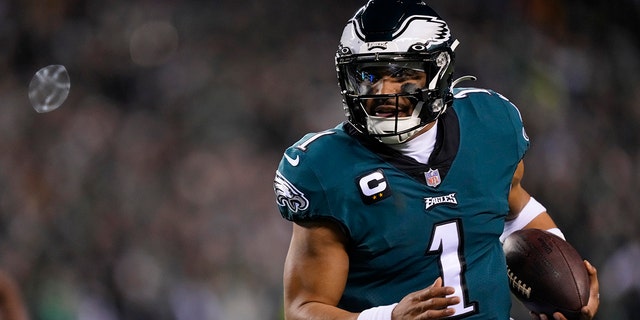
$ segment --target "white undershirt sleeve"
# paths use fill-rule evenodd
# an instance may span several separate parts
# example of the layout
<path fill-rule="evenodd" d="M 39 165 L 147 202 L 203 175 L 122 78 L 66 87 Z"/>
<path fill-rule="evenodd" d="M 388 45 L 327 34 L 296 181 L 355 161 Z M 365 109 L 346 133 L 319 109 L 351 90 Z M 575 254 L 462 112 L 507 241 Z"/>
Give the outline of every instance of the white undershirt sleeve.
<path fill-rule="evenodd" d="M 530 196 L 530 199 L 527 203 L 522 209 L 519 214 L 515 219 L 506 221 L 505 224 L 502 235 L 500 237 L 500 241 L 503 242 L 509 235 L 515 231 L 522 229 L 536 217 L 541 213 L 546 212 L 546 208 L 534 198 Z"/>

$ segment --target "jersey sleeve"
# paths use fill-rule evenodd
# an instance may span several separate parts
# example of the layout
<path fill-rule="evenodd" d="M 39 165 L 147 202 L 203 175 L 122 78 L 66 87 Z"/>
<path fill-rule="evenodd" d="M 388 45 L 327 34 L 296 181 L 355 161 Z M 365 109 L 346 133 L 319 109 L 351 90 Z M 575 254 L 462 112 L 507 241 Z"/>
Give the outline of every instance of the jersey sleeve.
<path fill-rule="evenodd" d="M 492 90 L 477 88 L 454 88 L 454 97 L 461 101 L 461 107 L 466 106 L 471 109 L 476 113 L 475 117 L 492 129 L 486 131 L 497 133 L 510 143 L 515 143 L 515 154 L 518 159 L 522 159 L 529 148 L 530 143 L 524 127 L 522 118 L 519 109 L 510 101 L 502 95 Z"/>
<path fill-rule="evenodd" d="M 292 221 L 300 221 L 313 219 L 327 214 L 329 210 L 327 203 L 326 194 L 321 182 L 313 168 L 305 152 L 297 146 L 307 140 L 311 134 L 304 137 L 297 143 L 287 149 L 284 154 L 279 164 L 274 180 L 274 191 L 278 208 L 283 218 Z"/>
<path fill-rule="evenodd" d="M 497 95 L 505 106 L 517 141 L 517 152 L 520 159 L 523 158 L 530 145 L 529 137 L 526 132 L 521 114 L 518 108 L 510 101 L 505 97 L 498 93 L 494 92 L 495 95 Z"/>

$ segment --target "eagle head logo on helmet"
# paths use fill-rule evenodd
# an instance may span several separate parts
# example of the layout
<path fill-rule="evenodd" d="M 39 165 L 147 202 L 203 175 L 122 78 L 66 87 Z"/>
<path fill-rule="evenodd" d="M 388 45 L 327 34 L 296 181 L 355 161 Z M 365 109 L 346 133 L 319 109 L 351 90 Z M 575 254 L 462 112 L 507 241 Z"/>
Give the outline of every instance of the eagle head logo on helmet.
<path fill-rule="evenodd" d="M 423 2 L 418 0 L 370 0 L 367 4 L 358 10 L 344 28 L 336 56 L 336 70 L 349 122 L 359 131 L 375 138 L 384 143 L 393 144 L 405 142 L 426 125 L 438 118 L 452 101 L 451 87 L 454 62 L 454 50 L 458 42 L 452 38 L 448 25 L 435 11 Z M 363 79 L 366 67 L 382 67 L 390 68 L 409 68 L 422 71 L 427 75 L 426 84 L 423 88 L 411 87 L 412 90 L 392 94 L 374 95 L 364 89 Z M 365 104 L 367 100 L 384 98 L 409 99 L 413 104 L 413 111 L 410 116 L 380 117 L 368 113 Z M 400 108 L 396 101 L 396 110 Z"/>

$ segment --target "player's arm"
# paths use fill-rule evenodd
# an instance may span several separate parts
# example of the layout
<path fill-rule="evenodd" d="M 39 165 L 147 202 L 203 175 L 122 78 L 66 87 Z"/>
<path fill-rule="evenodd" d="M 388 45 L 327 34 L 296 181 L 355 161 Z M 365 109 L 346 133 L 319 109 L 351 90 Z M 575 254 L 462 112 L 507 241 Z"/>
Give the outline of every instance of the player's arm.
<path fill-rule="evenodd" d="M 514 174 L 508 199 L 510 212 L 507 218 L 508 224 L 517 222 L 512 231 L 518 229 L 537 228 L 535 229 L 550 230 L 557 229 L 557 226 L 548 213 L 545 208 L 534 199 L 530 195 L 522 186 L 521 182 L 524 175 L 524 164 L 521 160 Z"/>
<path fill-rule="evenodd" d="M 544 207 L 531 197 L 529 193 L 522 187 L 521 182 L 524 175 L 524 166 L 523 161 L 520 161 L 514 174 L 508 200 L 510 210 L 505 227 L 505 231 L 500 239 L 504 239 L 509 233 L 519 229 L 524 229 L 533 228 L 551 231 L 557 235 L 564 237 L 553 220 Z M 599 307 L 599 285 L 597 275 L 597 271 L 586 259 L 584 262 L 590 278 L 590 297 L 587 306 L 583 306 L 581 319 L 586 320 L 593 319 Z M 550 319 L 567 320 L 561 313 L 555 313 L 552 318 L 545 315 L 532 315 L 536 318 L 543 320 Z"/>
<path fill-rule="evenodd" d="M 422 318 L 429 319 L 439 319 L 452 315 L 455 309 L 447 307 L 459 303 L 459 297 L 446 297 L 454 293 L 454 288 L 444 286 L 441 278 L 435 279 L 433 284 L 421 290 L 410 293 L 395 304 L 370 308 L 359 313 L 353 313 L 340 309 L 337 305 L 344 291 L 349 267 L 349 260 L 345 247 L 347 239 L 336 223 L 325 221 L 294 223 L 292 237 L 285 263 L 284 276 L 284 291 L 285 319 L 290 320 L 298 319 L 311 320 L 317 319 L 350 320 L 401 320 Z"/>
<path fill-rule="evenodd" d="M 316 319 L 357 319 L 357 314 L 348 312 L 336 307 L 344 290 L 348 272 L 349 260 L 345 247 L 346 239 L 343 233 L 336 224 L 328 221 L 294 223 L 291 241 L 284 268 L 284 290 L 285 320 L 301 319 L 311 320 Z"/>

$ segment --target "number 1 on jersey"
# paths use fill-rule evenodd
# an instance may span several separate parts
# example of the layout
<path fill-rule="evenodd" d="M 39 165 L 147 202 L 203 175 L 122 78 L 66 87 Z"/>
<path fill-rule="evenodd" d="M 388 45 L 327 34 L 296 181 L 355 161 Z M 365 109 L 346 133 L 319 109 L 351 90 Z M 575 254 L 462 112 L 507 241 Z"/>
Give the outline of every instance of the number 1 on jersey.
<path fill-rule="evenodd" d="M 460 297 L 460 302 L 452 307 L 456 310 L 454 316 L 459 316 L 464 314 L 477 313 L 477 303 L 468 301 L 469 299 L 466 290 L 464 273 L 466 268 L 462 246 L 463 242 L 460 221 L 458 220 L 453 220 L 436 225 L 433 232 L 427 252 L 427 254 L 435 254 L 439 255 L 439 260 L 443 281 L 443 285 L 452 287 L 456 290 L 453 295 Z"/>

